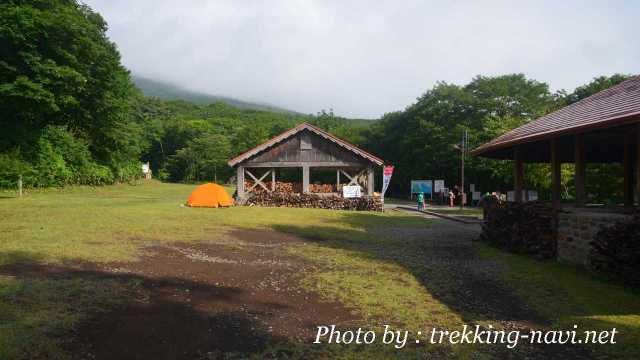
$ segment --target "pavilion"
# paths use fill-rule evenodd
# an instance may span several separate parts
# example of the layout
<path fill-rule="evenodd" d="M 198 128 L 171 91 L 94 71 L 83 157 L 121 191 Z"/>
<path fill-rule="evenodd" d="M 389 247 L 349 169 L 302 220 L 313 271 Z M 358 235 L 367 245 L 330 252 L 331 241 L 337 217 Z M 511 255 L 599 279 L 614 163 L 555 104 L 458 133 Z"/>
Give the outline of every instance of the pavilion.
<path fill-rule="evenodd" d="M 624 168 L 624 205 L 631 208 L 634 204 L 634 192 L 640 195 L 640 76 L 634 76 L 628 80 L 510 131 L 471 151 L 471 155 L 497 159 L 509 159 L 514 161 L 515 181 L 515 201 L 523 202 L 523 193 L 524 163 L 552 163 L 552 202 L 555 208 L 561 208 L 561 163 L 575 163 L 576 207 L 586 206 L 585 177 L 587 163 L 622 163 Z"/>
<path fill-rule="evenodd" d="M 514 160 L 515 185 L 515 202 L 523 202 L 524 163 L 550 163 L 552 170 L 552 236 L 555 246 L 555 255 L 559 260 L 588 265 L 593 251 L 592 244 L 603 226 L 609 226 L 617 221 L 626 221 L 631 218 L 628 214 L 639 208 L 634 206 L 634 193 L 640 197 L 640 76 L 634 76 L 628 80 L 510 131 L 471 151 L 472 155 L 496 159 Z M 586 180 L 586 163 L 622 163 L 624 171 L 624 207 L 587 207 Z M 561 163 L 575 163 L 575 207 L 561 204 Z"/>

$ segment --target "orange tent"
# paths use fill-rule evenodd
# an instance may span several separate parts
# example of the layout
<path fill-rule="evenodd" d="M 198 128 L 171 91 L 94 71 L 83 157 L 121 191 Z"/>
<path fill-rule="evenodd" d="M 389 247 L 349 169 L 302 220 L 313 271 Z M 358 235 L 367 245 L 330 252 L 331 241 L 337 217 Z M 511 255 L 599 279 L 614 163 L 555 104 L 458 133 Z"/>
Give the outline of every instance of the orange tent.
<path fill-rule="evenodd" d="M 234 201 L 228 194 L 222 186 L 212 183 L 208 183 L 199 186 L 194 190 L 187 200 L 187 205 L 191 207 L 211 207 L 215 208 L 220 207 L 227 207 L 233 205 Z"/>

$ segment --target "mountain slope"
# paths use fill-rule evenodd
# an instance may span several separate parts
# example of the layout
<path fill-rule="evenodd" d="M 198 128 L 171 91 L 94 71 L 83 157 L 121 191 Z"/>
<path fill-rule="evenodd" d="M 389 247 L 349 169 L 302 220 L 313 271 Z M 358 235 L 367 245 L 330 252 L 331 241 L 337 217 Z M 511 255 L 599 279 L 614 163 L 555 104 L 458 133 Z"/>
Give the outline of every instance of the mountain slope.
<path fill-rule="evenodd" d="M 132 75 L 132 79 L 135 85 L 142 91 L 145 96 L 156 97 L 165 100 L 182 100 L 202 105 L 205 105 L 220 101 L 239 108 L 256 110 L 269 111 L 283 113 L 296 113 L 296 112 L 267 104 L 263 104 L 248 102 L 228 97 L 212 95 L 189 90 L 176 85 L 159 81 L 153 80 L 135 75 Z"/>

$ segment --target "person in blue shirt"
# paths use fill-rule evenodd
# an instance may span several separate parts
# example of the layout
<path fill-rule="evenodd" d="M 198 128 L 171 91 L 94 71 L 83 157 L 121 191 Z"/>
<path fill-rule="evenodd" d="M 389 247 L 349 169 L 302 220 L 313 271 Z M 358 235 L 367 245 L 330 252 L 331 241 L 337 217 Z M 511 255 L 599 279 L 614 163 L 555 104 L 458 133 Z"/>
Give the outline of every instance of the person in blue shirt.
<path fill-rule="evenodd" d="M 421 191 L 417 196 L 417 205 L 418 211 L 422 211 L 424 207 L 424 195 Z"/>

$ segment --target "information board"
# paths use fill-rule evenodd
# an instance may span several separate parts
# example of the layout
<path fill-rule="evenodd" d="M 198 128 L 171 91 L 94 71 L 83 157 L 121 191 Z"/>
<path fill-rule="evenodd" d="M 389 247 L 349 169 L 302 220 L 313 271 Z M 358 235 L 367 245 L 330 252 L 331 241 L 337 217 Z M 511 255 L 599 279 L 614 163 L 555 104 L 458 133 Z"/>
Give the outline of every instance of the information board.
<path fill-rule="evenodd" d="M 432 192 L 432 181 L 430 180 L 411 180 L 411 193 L 413 194 L 422 193 L 427 194 L 431 194 Z"/>

